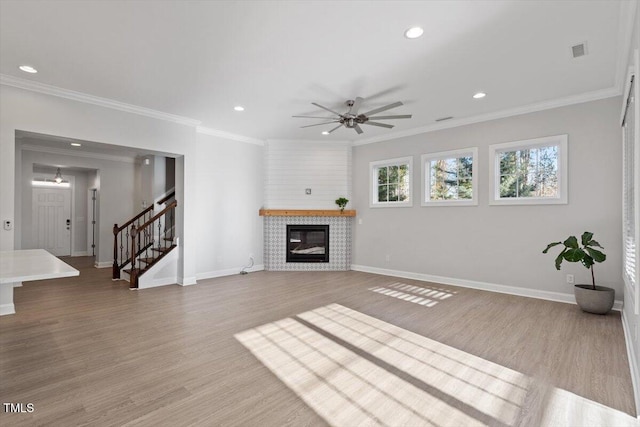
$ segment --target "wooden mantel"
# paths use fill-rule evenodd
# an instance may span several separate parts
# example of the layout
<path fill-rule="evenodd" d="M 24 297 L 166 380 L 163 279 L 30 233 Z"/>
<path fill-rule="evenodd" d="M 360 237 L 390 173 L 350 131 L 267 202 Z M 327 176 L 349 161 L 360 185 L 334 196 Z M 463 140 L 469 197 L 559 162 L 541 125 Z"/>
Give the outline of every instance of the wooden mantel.
<path fill-rule="evenodd" d="M 270 209 L 260 209 L 259 214 L 261 216 L 334 216 L 338 217 L 342 216 L 349 217 L 356 217 L 356 210 L 348 210 L 340 211 L 339 209 L 331 210 L 294 210 L 288 209 L 284 210 Z"/>

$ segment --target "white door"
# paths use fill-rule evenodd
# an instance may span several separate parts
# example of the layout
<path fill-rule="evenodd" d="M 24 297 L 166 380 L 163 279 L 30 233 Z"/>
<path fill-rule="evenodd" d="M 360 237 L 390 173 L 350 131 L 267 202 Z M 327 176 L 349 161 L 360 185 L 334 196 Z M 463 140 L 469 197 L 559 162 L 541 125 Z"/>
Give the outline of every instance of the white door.
<path fill-rule="evenodd" d="M 71 252 L 71 189 L 40 188 L 33 188 L 33 240 L 35 248 L 44 249 L 57 256 L 69 256 Z"/>

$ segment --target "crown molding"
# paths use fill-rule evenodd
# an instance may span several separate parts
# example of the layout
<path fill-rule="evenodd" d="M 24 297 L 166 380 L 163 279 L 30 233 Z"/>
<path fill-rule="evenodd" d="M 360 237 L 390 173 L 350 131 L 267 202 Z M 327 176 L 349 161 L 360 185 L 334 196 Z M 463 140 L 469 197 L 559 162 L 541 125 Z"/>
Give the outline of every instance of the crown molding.
<path fill-rule="evenodd" d="M 0 84 L 49 95 L 85 103 L 134 114 L 194 127 L 200 125 L 200 121 L 189 118 L 158 111 L 113 100 L 53 86 L 4 74 L 0 74 Z"/>
<path fill-rule="evenodd" d="M 263 140 L 232 133 L 219 130 L 202 126 L 197 126 L 196 129 L 197 133 L 199 133 L 231 140 L 247 143 L 263 146 L 265 143 Z"/>
<path fill-rule="evenodd" d="M 334 145 L 353 145 L 353 141 L 349 140 L 328 140 L 320 139 L 316 140 L 308 139 L 267 139 L 266 142 L 269 143 L 296 143 L 311 144 Z"/>
<path fill-rule="evenodd" d="M 614 87 L 604 89 L 558 99 L 531 104 L 525 106 L 469 117 L 449 120 L 445 122 L 437 123 L 420 127 L 369 138 L 361 140 L 353 141 L 353 145 L 356 146 L 391 140 L 446 129 L 515 116 L 556 108 L 608 98 L 618 96 L 622 94 L 622 88 Z"/>
<path fill-rule="evenodd" d="M 132 157 L 111 155 L 100 153 L 71 150 L 49 147 L 45 147 L 26 144 L 22 144 L 20 149 L 26 151 L 38 152 L 84 158 L 108 160 L 111 161 L 127 163 L 135 163 L 136 159 Z"/>

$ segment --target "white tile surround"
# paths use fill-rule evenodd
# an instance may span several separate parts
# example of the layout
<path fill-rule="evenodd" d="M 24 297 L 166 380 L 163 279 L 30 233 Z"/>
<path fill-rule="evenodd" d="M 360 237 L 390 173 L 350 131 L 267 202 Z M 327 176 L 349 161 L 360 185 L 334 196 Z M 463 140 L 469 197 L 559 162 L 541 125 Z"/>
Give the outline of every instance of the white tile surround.
<path fill-rule="evenodd" d="M 352 234 L 351 230 L 353 217 L 327 216 L 264 216 L 264 263 L 266 271 L 346 271 L 350 269 L 351 261 L 351 240 Z M 286 256 L 287 245 L 286 238 L 286 226 L 291 224 L 298 225 L 329 225 L 329 263 L 312 262 L 308 263 L 286 263 Z"/>

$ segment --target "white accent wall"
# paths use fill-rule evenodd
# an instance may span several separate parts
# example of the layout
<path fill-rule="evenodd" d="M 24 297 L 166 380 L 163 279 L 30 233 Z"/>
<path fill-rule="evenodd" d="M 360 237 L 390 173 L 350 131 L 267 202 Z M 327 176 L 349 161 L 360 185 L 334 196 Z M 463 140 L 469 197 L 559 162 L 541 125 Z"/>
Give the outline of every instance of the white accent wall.
<path fill-rule="evenodd" d="M 621 97 L 607 99 L 412 136 L 389 141 L 354 147 L 353 188 L 358 216 L 354 228 L 353 264 L 360 269 L 395 271 L 448 278 L 449 283 L 486 284 L 564 295 L 570 299 L 573 292 L 572 286 L 565 283 L 565 274 L 575 274 L 576 283 L 590 283 L 590 272 L 580 265 L 565 263 L 559 272 L 554 267 L 555 255 L 541 253 L 548 243 L 587 231 L 595 232 L 594 238 L 604 246 L 608 259 L 594 268 L 598 284 L 614 287 L 617 300 L 622 300 L 623 287 L 621 269 L 621 131 L 618 121 L 620 113 Z M 494 144 L 568 133 L 569 203 L 564 205 L 489 206 L 489 145 Z M 478 162 L 473 168 L 479 179 L 479 206 L 442 206 L 422 207 L 418 202 L 422 189 L 420 155 L 430 153 L 478 146 Z M 414 206 L 402 208 L 369 208 L 369 162 L 404 156 L 414 156 Z"/>
<path fill-rule="evenodd" d="M 352 149 L 350 143 L 342 143 L 319 141 L 286 141 L 268 140 L 265 146 L 265 166 L 266 174 L 264 184 L 264 209 L 338 209 L 335 200 L 341 196 L 351 200 L 351 157 Z M 304 193 L 307 188 L 311 189 L 311 195 Z M 346 209 L 353 209 L 351 201 Z"/>

